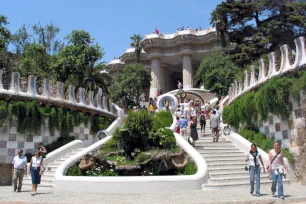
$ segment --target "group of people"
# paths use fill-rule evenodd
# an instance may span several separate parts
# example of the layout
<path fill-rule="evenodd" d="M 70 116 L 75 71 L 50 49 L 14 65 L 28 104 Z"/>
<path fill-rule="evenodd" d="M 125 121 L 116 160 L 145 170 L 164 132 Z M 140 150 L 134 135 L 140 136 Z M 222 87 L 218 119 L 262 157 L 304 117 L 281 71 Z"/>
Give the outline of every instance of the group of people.
<path fill-rule="evenodd" d="M 135 106 L 133 107 L 133 111 L 135 112 L 143 110 L 146 111 L 150 111 L 151 114 L 154 115 L 157 109 L 156 99 L 150 98 L 149 100 L 149 104 L 147 108 L 146 105 L 138 106 L 140 107 Z"/>
<path fill-rule="evenodd" d="M 45 155 L 47 152 L 45 148 L 42 143 L 39 143 L 39 147 L 37 151 L 35 153 L 33 157 L 32 157 L 28 169 L 27 159 L 23 154 L 23 150 L 21 149 L 18 150 L 18 155 L 14 157 L 13 161 L 12 162 L 13 184 L 14 192 L 21 192 L 24 175 L 26 175 L 30 174 L 32 179 L 32 190 L 31 195 L 37 195 L 37 188 L 39 183 L 40 185 L 41 177 L 41 176 L 44 170 L 43 163 L 43 159 Z M 17 183 L 18 181 L 18 185 L 17 187 Z"/>
<path fill-rule="evenodd" d="M 179 31 L 184 31 L 185 29 L 184 25 L 183 27 L 182 25 L 181 27 L 176 30 Z M 201 31 L 202 31 L 202 28 L 201 27 L 197 27 L 195 30 L 196 32 Z M 192 30 L 190 26 L 189 27 L 188 25 L 186 30 Z"/>
<path fill-rule="evenodd" d="M 257 149 L 257 146 L 254 144 L 251 145 L 251 149 L 249 153 L 246 158 L 245 162 L 248 162 L 248 167 L 245 169 L 249 171 L 250 181 L 250 194 L 254 195 L 258 197 L 260 196 L 260 177 L 261 169 L 260 164 L 261 162 L 264 172 L 268 171 L 270 180 L 272 178 L 271 194 L 275 196 L 276 190 L 276 184 L 278 184 L 278 197 L 284 200 L 283 185 L 283 177 L 285 178 L 288 171 L 288 167 L 285 163 L 283 154 L 281 150 L 279 142 L 274 142 L 274 149 L 269 151 L 269 165 L 265 168 L 262 158 L 260 154 Z M 256 187 L 254 190 L 255 182 L 256 180 Z"/>
<path fill-rule="evenodd" d="M 219 136 L 219 127 L 221 116 L 218 106 L 212 108 L 209 101 L 201 106 L 197 104 L 192 101 L 191 100 L 187 106 L 181 106 L 179 105 L 175 113 L 176 119 L 177 120 L 176 127 L 176 132 L 181 134 L 182 137 L 186 138 L 191 145 L 195 147 L 195 143 L 198 139 L 197 125 L 199 120 L 201 130 L 201 136 L 205 135 L 206 120 L 210 120 L 212 132 L 213 142 L 218 142 Z"/>

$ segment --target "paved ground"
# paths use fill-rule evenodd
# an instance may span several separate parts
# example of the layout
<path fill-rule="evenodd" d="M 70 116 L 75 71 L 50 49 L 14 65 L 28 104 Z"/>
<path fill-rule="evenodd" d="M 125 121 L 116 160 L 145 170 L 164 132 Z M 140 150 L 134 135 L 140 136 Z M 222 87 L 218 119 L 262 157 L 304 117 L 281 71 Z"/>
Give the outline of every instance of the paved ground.
<path fill-rule="evenodd" d="M 162 188 L 160 193 L 125 194 L 109 194 L 95 193 L 75 192 L 48 190 L 41 190 L 39 195 L 31 196 L 29 190 L 19 193 L 15 193 L 12 191 L 12 187 L 0 187 L 0 204 L 18 204 L 41 203 L 69 203 L 67 204 L 84 203 L 88 204 L 97 203 L 105 203 L 109 204 L 114 203 L 118 204 L 121 203 L 131 204 L 129 203 L 153 204 L 157 204 L 161 203 L 165 204 L 176 203 L 197 203 L 195 204 L 205 203 L 214 204 L 212 203 L 233 204 L 272 204 L 277 203 L 306 204 L 306 186 L 296 184 L 284 185 L 286 197 L 284 201 L 270 195 L 270 186 L 261 186 L 262 196 L 258 198 L 250 195 L 248 188 L 235 188 L 214 190 L 192 191 L 188 191 L 172 193 L 162 193 Z M 185 189 L 189 189 L 187 185 Z"/>

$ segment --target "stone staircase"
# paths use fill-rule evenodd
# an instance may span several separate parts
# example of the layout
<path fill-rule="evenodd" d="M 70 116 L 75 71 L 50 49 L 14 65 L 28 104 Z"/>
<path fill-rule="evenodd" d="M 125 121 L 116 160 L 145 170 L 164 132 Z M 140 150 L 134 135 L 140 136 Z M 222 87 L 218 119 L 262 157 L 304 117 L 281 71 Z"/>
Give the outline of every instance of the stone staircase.
<path fill-rule="evenodd" d="M 84 149 L 85 148 L 78 148 L 80 149 L 73 150 L 73 151 L 50 163 L 46 166 L 44 167 L 46 168 L 41 178 L 41 183 L 38 187 L 38 191 L 40 187 L 41 188 L 45 189 L 46 188 L 53 188 L 54 186 L 54 178 L 56 169 L 65 161 L 71 157 L 72 156 L 78 153 Z M 31 176 L 30 175 L 26 176 L 25 174 L 23 182 L 23 188 L 31 188 L 32 184 Z"/>
<path fill-rule="evenodd" d="M 220 137 L 218 143 L 214 143 L 211 135 L 210 124 L 208 119 L 206 123 L 206 128 L 205 132 L 204 137 L 200 137 L 201 130 L 198 128 L 199 139 L 196 143 L 196 147 L 197 151 L 201 154 L 207 163 L 208 166 L 209 178 L 208 182 L 203 185 L 203 189 L 217 189 L 221 188 L 234 187 L 249 186 L 249 172 L 245 171 L 246 162 L 244 162 L 246 157 L 245 153 L 244 153 L 234 145 L 223 137 Z M 271 182 L 268 178 L 268 174 L 263 172 L 263 168 L 261 168 L 261 185 L 266 184 L 271 184 Z"/>

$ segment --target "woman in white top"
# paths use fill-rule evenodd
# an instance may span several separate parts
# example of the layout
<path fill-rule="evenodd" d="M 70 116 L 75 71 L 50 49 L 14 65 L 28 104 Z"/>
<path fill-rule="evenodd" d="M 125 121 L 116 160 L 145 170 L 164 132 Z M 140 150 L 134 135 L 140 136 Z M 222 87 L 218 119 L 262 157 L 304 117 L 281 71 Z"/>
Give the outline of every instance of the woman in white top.
<path fill-rule="evenodd" d="M 264 169 L 264 173 L 265 171 L 265 169 L 264 164 L 262 160 L 262 158 L 260 154 L 257 150 L 257 148 L 255 144 L 251 144 L 251 149 L 249 153 L 246 158 L 245 162 L 248 162 L 249 167 L 250 183 L 251 188 L 250 193 L 253 194 L 254 190 L 254 182 L 256 179 L 256 196 L 259 197 L 260 195 L 260 173 L 261 171 L 260 164 L 261 163 Z M 260 160 L 260 163 L 259 162 Z"/>
<path fill-rule="evenodd" d="M 33 196 L 37 194 L 37 189 L 39 183 L 40 185 L 41 175 L 41 174 L 43 170 L 43 160 L 41 156 L 39 155 L 41 155 L 40 151 L 36 151 L 34 156 L 32 158 L 30 164 L 30 169 L 32 180 L 32 191 L 31 195 L 33 195 Z"/>
<path fill-rule="evenodd" d="M 284 165 L 283 153 L 281 152 L 280 145 L 278 142 L 274 142 L 274 149 L 270 150 L 269 153 L 269 161 L 270 159 L 269 172 L 271 176 L 272 174 L 272 188 L 271 186 L 272 195 L 274 195 L 276 191 L 276 183 L 278 183 L 278 197 L 284 199 L 283 189 L 283 185 L 282 178 L 285 172 L 286 170 L 287 172 L 287 166 Z"/>

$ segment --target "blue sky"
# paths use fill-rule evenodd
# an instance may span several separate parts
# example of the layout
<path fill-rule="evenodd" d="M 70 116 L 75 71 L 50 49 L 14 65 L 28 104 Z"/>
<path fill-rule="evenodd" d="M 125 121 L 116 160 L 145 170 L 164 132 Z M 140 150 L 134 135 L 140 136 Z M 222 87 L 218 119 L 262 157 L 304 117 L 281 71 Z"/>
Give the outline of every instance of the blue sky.
<path fill-rule="evenodd" d="M 152 1 L 146 0 L 85 0 L 12 0 L 6 1 L 2 0 L 0 8 L 0 14 L 7 16 L 10 23 L 8 27 L 13 34 L 22 24 L 31 25 L 39 22 L 43 25 L 51 21 L 61 29 L 57 38 L 62 39 L 73 30 L 78 29 L 82 29 L 88 31 L 96 40 L 104 50 L 105 54 L 102 60 L 107 62 L 114 57 L 119 57 L 129 46 L 130 40 L 130 36 L 137 32 L 143 35 L 152 33 L 157 26 L 161 32 L 175 33 L 176 29 L 182 26 L 194 28 L 200 26 L 204 29 L 210 26 L 210 15 L 213 10 L 222 0 L 156 0 Z"/>

